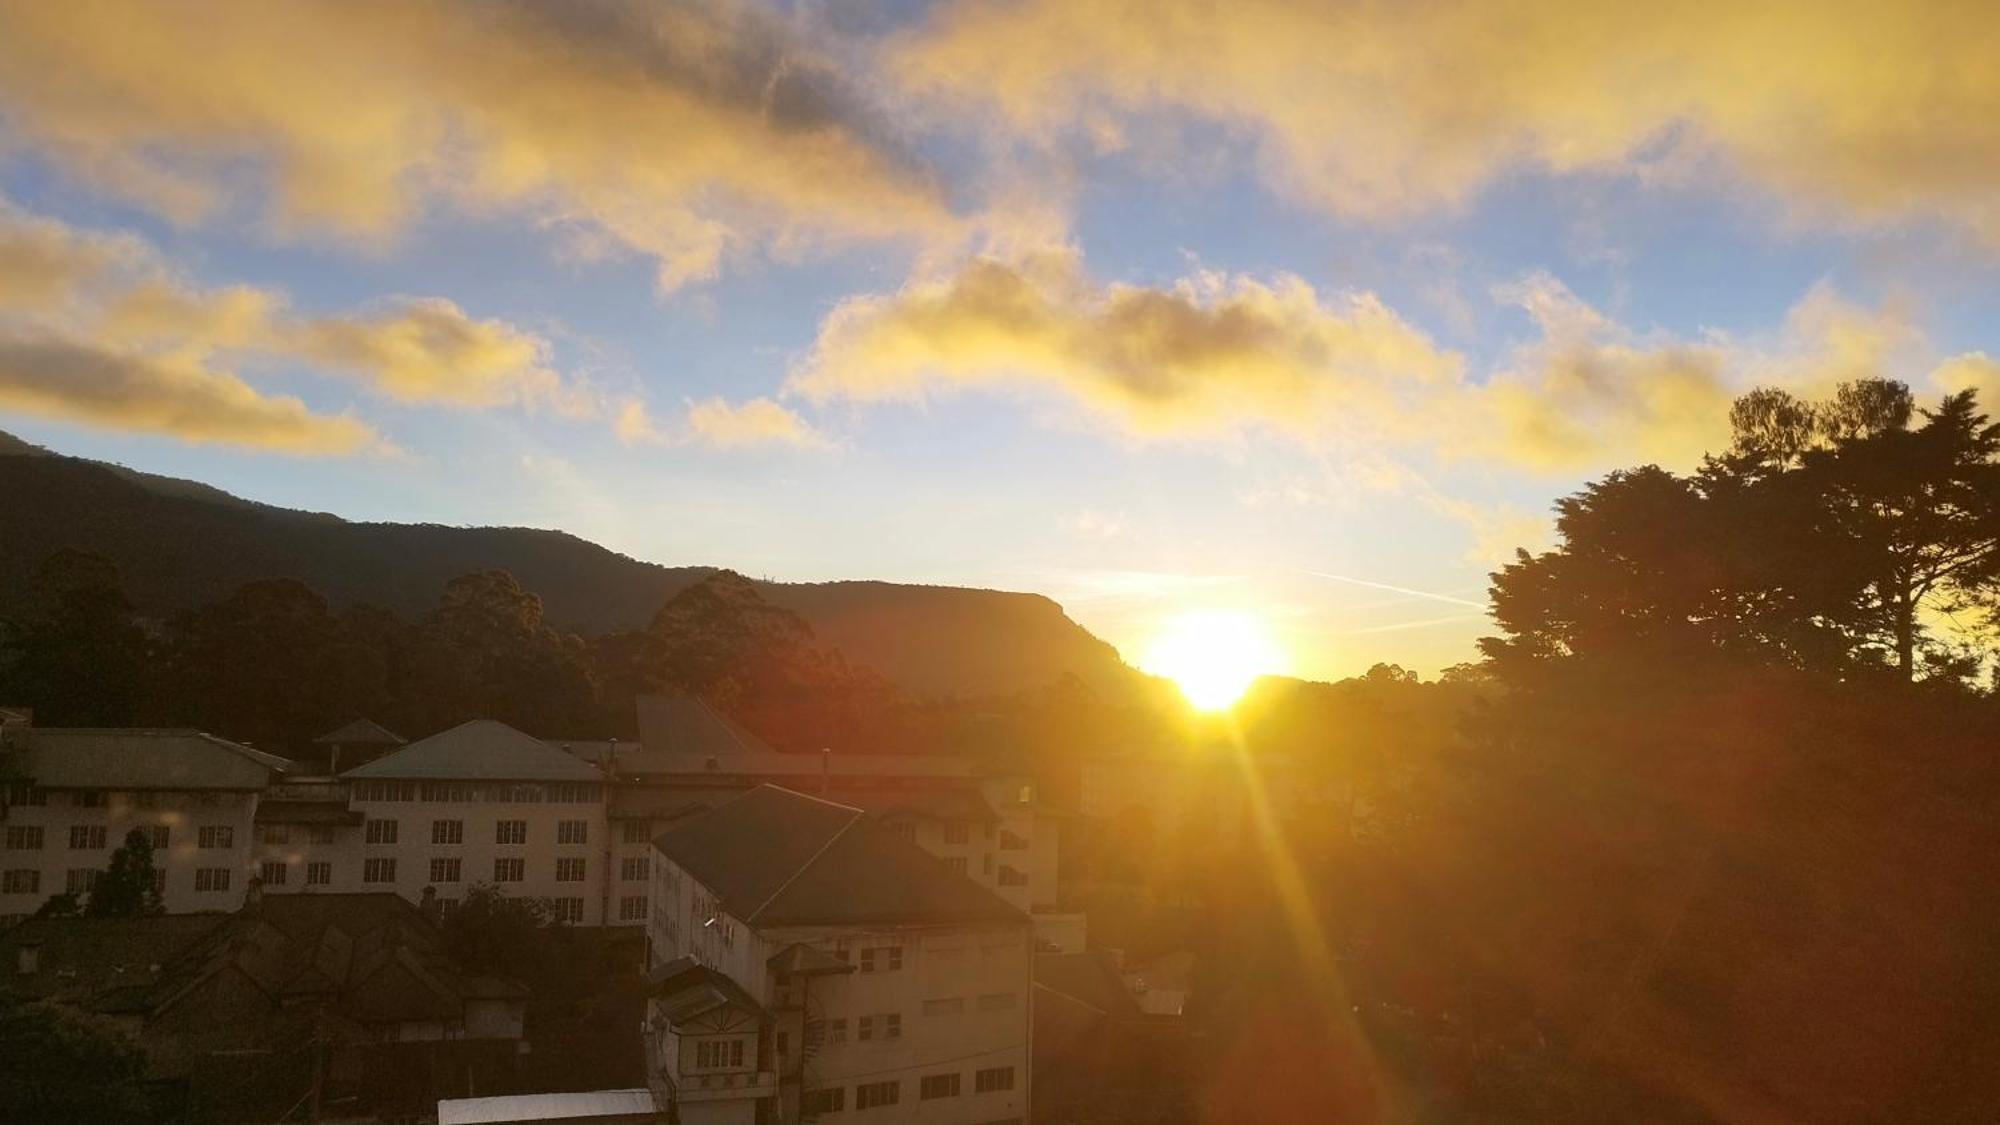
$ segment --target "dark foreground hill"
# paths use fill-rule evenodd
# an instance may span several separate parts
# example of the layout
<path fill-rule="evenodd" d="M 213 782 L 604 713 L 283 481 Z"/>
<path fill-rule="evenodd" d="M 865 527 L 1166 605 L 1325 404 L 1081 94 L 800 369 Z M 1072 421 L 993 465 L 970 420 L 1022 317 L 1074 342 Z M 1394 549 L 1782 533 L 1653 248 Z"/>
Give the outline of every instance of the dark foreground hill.
<path fill-rule="evenodd" d="M 95 552 L 116 561 L 141 611 L 159 616 L 222 597 L 242 582 L 279 576 L 300 578 L 338 605 L 369 602 L 412 616 L 430 608 L 446 580 L 475 569 L 505 569 L 542 598 L 552 623 L 589 634 L 643 627 L 663 601 L 715 570 L 704 566 L 668 567 L 631 558 L 562 532 L 539 529 L 352 522 L 337 517 L 258 504 L 202 484 L 51 453 L 0 432 L 0 612 L 19 597 L 35 567 L 51 552 L 65 546 Z M 862 581 L 805 584 L 759 583 L 766 598 L 805 617 L 822 641 L 922 696 L 990 694 L 1041 686 L 1067 673 L 1110 689 L 1130 676 L 1114 649 L 1069 619 L 1052 600 L 1033 594 Z"/>

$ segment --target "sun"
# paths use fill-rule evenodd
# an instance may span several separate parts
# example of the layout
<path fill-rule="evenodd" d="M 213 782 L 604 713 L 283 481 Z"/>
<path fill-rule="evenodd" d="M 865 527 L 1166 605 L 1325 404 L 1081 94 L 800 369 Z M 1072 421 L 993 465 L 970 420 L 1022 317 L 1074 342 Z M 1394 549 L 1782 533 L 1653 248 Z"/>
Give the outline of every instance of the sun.
<path fill-rule="evenodd" d="M 1191 704 L 1204 712 L 1222 710 L 1237 702 L 1259 676 L 1283 671 L 1286 661 L 1258 618 L 1241 612 L 1203 611 L 1180 614 L 1166 622 L 1140 663 L 1144 670 L 1173 680 Z"/>

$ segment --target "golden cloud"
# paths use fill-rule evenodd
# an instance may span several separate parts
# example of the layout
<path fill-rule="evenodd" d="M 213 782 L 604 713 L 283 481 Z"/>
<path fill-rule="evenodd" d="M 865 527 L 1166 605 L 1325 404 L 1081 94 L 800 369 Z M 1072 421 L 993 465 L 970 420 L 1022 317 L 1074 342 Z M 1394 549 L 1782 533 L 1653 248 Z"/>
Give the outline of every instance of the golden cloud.
<path fill-rule="evenodd" d="M 504 405 L 549 406 L 579 416 L 604 412 L 594 392 L 549 368 L 545 341 L 499 320 L 478 320 L 442 299 L 398 298 L 353 315 L 311 317 L 295 313 L 284 293 L 247 285 L 204 290 L 175 275 L 150 246 L 131 236 L 80 231 L 55 221 L 0 207 L 0 337 L 40 358 L 33 371 L 78 369 L 76 419 L 158 425 L 181 416 L 164 408 L 172 393 L 184 393 L 191 404 L 232 403 L 229 427 L 195 440 L 222 440 L 221 433 L 242 435 L 256 419 L 269 420 L 287 435 L 267 447 L 334 451 L 340 442 L 302 443 L 298 400 L 275 397 L 253 405 L 254 390 L 215 365 L 296 365 L 352 379 L 395 401 L 473 408 Z M 27 402 L 26 386 L 36 385 L 35 409 L 47 413 L 61 382 L 21 374 L 11 401 Z M 106 395 L 120 387 L 131 389 L 142 405 L 125 415 L 108 408 Z M 330 418 L 341 425 L 314 431 L 327 438 L 357 424 Z"/>
<path fill-rule="evenodd" d="M 688 433 L 698 443 L 725 448 L 733 448 L 762 445 L 785 445 L 804 448 L 821 448 L 831 443 L 796 412 L 767 397 L 758 397 L 735 405 L 717 397 L 689 403 L 686 418 Z"/>
<path fill-rule="evenodd" d="M 1686 468 L 1729 442 L 1728 407 L 1735 396 L 1755 385 L 1775 385 L 1818 396 L 1840 381 L 1871 375 L 1920 376 L 1928 359 L 1921 336 L 1902 310 L 1858 308 L 1821 286 L 1807 293 L 1768 339 L 1705 333 L 1690 339 L 1633 330 L 1606 317 L 1547 274 L 1530 274 L 1495 295 L 1527 312 L 1537 334 L 1488 371 L 1475 372 L 1368 292 L 1327 297 L 1295 277 L 1267 280 L 1204 272 L 1164 287 L 1100 284 L 1090 279 L 1074 251 L 1054 250 L 1010 260 L 977 257 L 942 275 L 917 277 L 898 292 L 849 298 L 824 318 L 814 345 L 795 367 L 787 387 L 815 401 L 917 399 L 934 392 L 978 387 L 1051 389 L 1131 435 L 1162 438 L 1217 437 L 1253 428 L 1308 447 L 1424 449 L 1443 460 L 1478 459 L 1530 471 L 1571 472 L 1647 460 Z M 1974 356 L 1958 358 L 1964 372 L 1985 371 Z"/>
<path fill-rule="evenodd" d="M 514 211 L 574 230 L 584 242 L 654 257 L 663 288 L 714 275 L 729 252 L 750 245 L 790 249 L 820 240 L 928 234 L 950 222 L 931 182 L 886 144 L 857 96 L 787 23 L 751 3 L 403 3 L 390 0 L 254 0 L 168 5 L 128 2 L 9 5 L 0 10 L 0 104 L 8 129 L 78 177 L 186 221 L 234 203 L 231 184 L 256 182 L 281 228 L 381 239 L 431 199 Z"/>
<path fill-rule="evenodd" d="M 367 425 L 351 418 L 313 414 L 297 397 L 263 395 L 235 376 L 182 357 L 126 354 L 64 339 L 22 339 L 0 335 L 0 408 L 103 427 L 161 434 L 189 442 L 215 443 L 304 455 L 350 454 L 370 449 L 387 450 L 387 444 Z"/>
<path fill-rule="evenodd" d="M 1314 424 L 1331 408 L 1347 405 L 1384 417 L 1415 388 L 1452 382 L 1461 363 L 1366 293 L 1325 299 L 1302 279 L 1285 275 L 1269 282 L 1205 272 L 1166 288 L 1093 283 L 1073 250 L 1050 250 L 1011 260 L 978 258 L 943 276 L 918 279 L 894 294 L 849 298 L 824 319 L 815 346 L 789 379 L 789 388 L 814 400 L 914 398 L 933 386 L 1033 384 L 1057 388 L 1135 432 L 1163 436 L 1228 430 L 1247 420 L 1284 428 Z"/>
<path fill-rule="evenodd" d="M 892 47 L 893 68 L 914 93 L 971 108 L 997 107 L 1017 131 L 1036 138 L 1070 132 L 1112 146 L 1148 114 L 1180 115 L 1234 127 L 1253 139 L 1267 176 L 1295 196 L 1339 213 L 1373 218 L 1457 204 L 1508 171 L 1621 172 L 1712 152 L 1808 209 L 1869 221 L 1943 215 L 2000 246 L 2000 67 L 2000 22 L 1981 6 L 1948 0 L 1779 0 L 1775 3 L 1620 4 L 1573 0 L 1312 3 L 1262 0 L 950 0 Z"/>

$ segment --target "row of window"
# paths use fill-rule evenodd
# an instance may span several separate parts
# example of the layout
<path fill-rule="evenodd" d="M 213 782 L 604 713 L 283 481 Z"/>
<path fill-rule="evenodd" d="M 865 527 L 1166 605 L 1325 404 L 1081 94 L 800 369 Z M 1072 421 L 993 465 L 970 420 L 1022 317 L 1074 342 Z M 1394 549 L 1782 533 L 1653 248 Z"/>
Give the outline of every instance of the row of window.
<path fill-rule="evenodd" d="M 397 881 L 398 859 L 391 857 L 372 857 L 364 860 L 362 882 L 366 884 L 391 884 Z M 456 857 L 437 857 L 429 861 L 429 881 L 433 883 L 457 883 L 463 881 L 463 859 Z M 518 883 L 526 880 L 526 860 L 522 857 L 503 857 L 494 859 L 492 882 L 497 883 Z M 584 882 L 587 876 L 587 860 L 582 857 L 563 857 L 555 859 L 554 876 L 556 882 Z M 263 865 L 267 869 L 282 869 L 287 865 L 273 860 Z M 309 863 L 308 869 L 327 866 L 321 863 Z M 267 882 L 283 883 L 282 877 Z"/>
<path fill-rule="evenodd" d="M 375 802 L 487 803 L 595 803 L 602 800 L 602 786 L 594 783 L 441 782 L 391 781 L 361 781 L 354 784 L 352 792 L 355 800 Z"/>
<path fill-rule="evenodd" d="M 41 870 L 32 868 L 0 871 L 0 894 L 38 894 L 42 892 Z M 230 890 L 231 869 L 224 867 L 211 868 L 196 868 L 195 873 L 195 890 L 199 892 L 218 892 Z M 65 892 L 73 894 L 85 894 L 93 891 L 102 869 L 70 869 L 65 874 Z M 163 894 L 167 871 L 156 869 L 153 874 L 154 891 Z"/>
<path fill-rule="evenodd" d="M 894 1079 L 857 1084 L 854 1088 L 855 1109 L 864 1110 L 900 1104 L 901 1082 Z M 843 1112 L 846 1107 L 846 1087 L 833 1087 L 807 1091 L 802 1098 L 802 1112 L 808 1116 Z M 956 1072 L 922 1076 L 919 1080 L 919 1096 L 922 1101 L 961 1096 L 962 1091 L 962 1074 Z M 1014 1089 L 1016 1077 L 1014 1067 L 998 1067 L 975 1071 L 975 1093 L 1005 1092 Z"/>
<path fill-rule="evenodd" d="M 170 808 L 185 805 L 215 807 L 221 803 L 222 794 L 214 791 L 168 792 L 142 790 L 128 793 L 127 798 L 131 807 L 142 809 Z M 51 794 L 49 790 L 28 783 L 14 783 L 7 786 L 4 803 L 14 807 L 49 807 Z M 106 808 L 109 804 L 110 790 L 75 790 L 64 795 L 70 808 Z"/>
<path fill-rule="evenodd" d="M 335 843 L 337 838 L 335 827 L 320 825 L 297 826 L 280 823 L 259 824 L 255 830 L 258 843 L 270 845 L 287 845 L 293 842 L 295 831 L 306 844 L 329 845 Z"/>
<path fill-rule="evenodd" d="M 431 821 L 431 844 L 440 846 L 461 845 L 465 838 L 465 822 L 460 819 L 440 819 Z M 364 831 L 365 843 L 378 845 L 399 843 L 400 820 L 384 818 L 367 820 Z M 523 845 L 527 843 L 527 821 L 518 819 L 497 820 L 494 825 L 494 843 L 502 845 Z M 588 843 L 589 822 L 585 820 L 564 820 L 558 822 L 556 844 L 561 845 L 583 845 Z"/>
<path fill-rule="evenodd" d="M 7 827 L 4 837 L 4 848 L 11 851 L 28 851 L 43 850 L 46 840 L 44 826 L 13 825 Z M 69 828 L 68 847 L 72 850 L 102 850 L 109 846 L 108 829 L 103 825 L 74 825 Z M 233 826 L 203 826 L 198 831 L 198 845 L 205 849 L 226 849 L 234 846 Z M 164 825 L 146 825 L 134 829 L 145 834 L 153 850 L 158 851 L 168 848 L 171 838 L 171 827 Z"/>

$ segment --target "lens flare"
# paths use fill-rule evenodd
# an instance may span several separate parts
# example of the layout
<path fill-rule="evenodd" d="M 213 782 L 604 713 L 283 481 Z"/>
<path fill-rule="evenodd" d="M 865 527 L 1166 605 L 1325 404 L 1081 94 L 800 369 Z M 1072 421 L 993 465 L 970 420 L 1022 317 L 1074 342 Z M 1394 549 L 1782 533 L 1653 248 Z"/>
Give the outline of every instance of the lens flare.
<path fill-rule="evenodd" d="M 1241 612 L 1203 611 L 1183 614 L 1168 620 L 1140 663 L 1145 671 L 1173 680 L 1191 704 L 1204 712 L 1222 710 L 1234 704 L 1259 676 L 1282 672 L 1286 664 L 1283 655 L 1259 620 Z"/>

